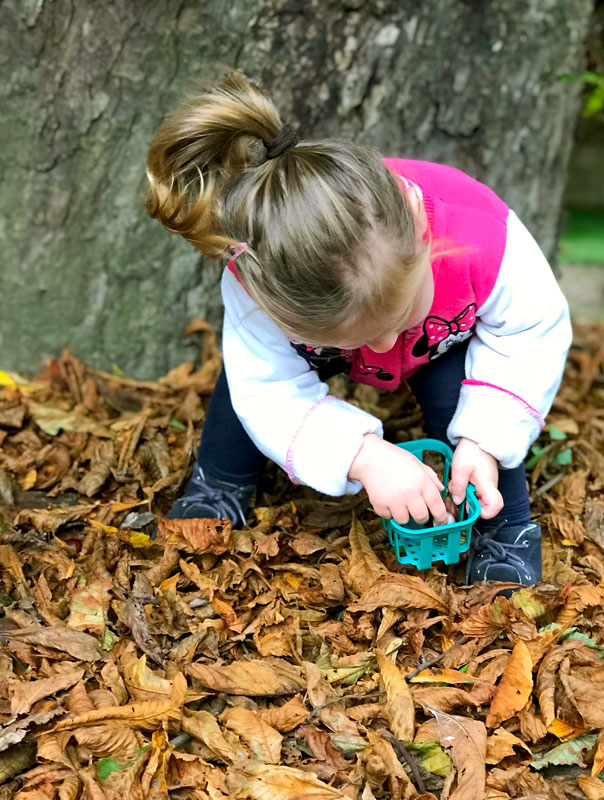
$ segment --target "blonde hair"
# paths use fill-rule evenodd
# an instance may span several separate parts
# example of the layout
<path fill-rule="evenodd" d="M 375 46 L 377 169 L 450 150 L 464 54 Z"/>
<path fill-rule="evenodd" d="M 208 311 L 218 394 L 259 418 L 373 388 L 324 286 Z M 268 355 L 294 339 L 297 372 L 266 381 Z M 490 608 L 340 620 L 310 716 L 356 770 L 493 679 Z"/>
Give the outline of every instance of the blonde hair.
<path fill-rule="evenodd" d="M 267 159 L 265 143 L 275 137 L 283 127 L 278 111 L 257 86 L 236 70 L 205 92 L 183 104 L 159 129 L 150 146 L 147 162 L 148 189 L 146 210 L 169 230 L 186 238 L 202 253 L 212 258 L 223 258 L 243 240 L 249 244 L 236 263 L 240 277 L 256 302 L 291 338 L 318 343 L 334 333 L 397 312 L 402 319 L 411 310 L 428 247 L 417 234 L 402 188 L 374 149 L 337 140 L 303 141 L 275 158 Z"/>

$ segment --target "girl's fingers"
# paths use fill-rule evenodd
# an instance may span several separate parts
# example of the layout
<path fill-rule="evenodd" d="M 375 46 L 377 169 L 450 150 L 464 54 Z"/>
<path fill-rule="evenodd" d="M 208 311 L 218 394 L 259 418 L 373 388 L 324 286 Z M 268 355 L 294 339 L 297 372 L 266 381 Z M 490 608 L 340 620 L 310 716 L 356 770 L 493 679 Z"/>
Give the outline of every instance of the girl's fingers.
<path fill-rule="evenodd" d="M 430 516 L 430 512 L 422 496 L 416 496 L 408 505 L 409 514 L 415 522 L 422 525 L 428 523 Z"/>
<path fill-rule="evenodd" d="M 444 484 L 440 480 L 437 475 L 435 471 L 426 465 L 423 465 L 424 469 L 429 477 L 434 486 L 435 486 L 440 493 L 444 488 Z"/>
<path fill-rule="evenodd" d="M 447 523 L 448 519 L 447 509 L 445 503 L 436 489 L 430 488 L 425 491 L 423 496 L 427 507 L 433 519 L 435 525 L 443 525 Z"/>

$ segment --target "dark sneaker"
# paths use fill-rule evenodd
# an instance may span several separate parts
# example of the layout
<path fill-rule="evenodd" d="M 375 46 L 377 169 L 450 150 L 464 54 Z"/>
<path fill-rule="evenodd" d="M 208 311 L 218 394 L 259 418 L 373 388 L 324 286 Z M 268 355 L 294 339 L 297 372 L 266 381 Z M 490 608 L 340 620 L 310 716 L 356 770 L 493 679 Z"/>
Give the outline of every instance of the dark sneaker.
<path fill-rule="evenodd" d="M 177 500 L 166 515 L 166 519 L 188 519 L 201 518 L 230 519 L 234 525 L 246 525 L 245 513 L 255 489 L 255 485 L 240 485 L 214 479 L 206 479 L 200 466 L 196 464 L 191 477 L 183 495 Z"/>
<path fill-rule="evenodd" d="M 504 526 L 478 534 L 472 543 L 466 570 L 466 581 L 468 585 L 482 581 L 492 581 L 514 582 L 526 586 L 533 585 L 542 579 L 541 529 L 539 525 L 531 522 L 524 525 Z"/>

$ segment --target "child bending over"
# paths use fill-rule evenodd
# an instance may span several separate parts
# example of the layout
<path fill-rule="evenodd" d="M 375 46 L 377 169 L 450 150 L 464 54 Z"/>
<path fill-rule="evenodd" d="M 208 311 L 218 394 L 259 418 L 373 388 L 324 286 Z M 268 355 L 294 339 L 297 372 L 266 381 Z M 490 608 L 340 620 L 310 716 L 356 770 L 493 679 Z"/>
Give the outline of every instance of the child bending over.
<path fill-rule="evenodd" d="M 395 392 L 406 380 L 422 408 L 427 434 L 455 446 L 449 491 L 459 503 L 470 481 L 476 486 L 482 517 L 468 560 L 467 581 L 500 580 L 530 585 L 541 578 L 541 530 L 531 519 L 523 459 L 542 427 L 558 387 L 571 337 L 568 307 L 542 251 L 518 218 L 490 189 L 456 169 L 433 163 L 381 156 L 371 148 L 337 140 L 301 141 L 282 121 L 273 103 L 238 71 L 184 105 L 158 130 L 148 153 L 148 212 L 170 231 L 182 235 L 207 257 L 231 258 L 222 276 L 224 366 L 210 402 L 192 479 L 167 516 L 171 518 L 224 517 L 244 524 L 245 509 L 269 457 L 285 470 L 291 480 L 335 497 L 365 489 L 376 513 L 405 525 L 406 521 L 445 523 L 447 515 L 437 474 L 411 454 L 385 440 L 379 419 L 330 394 L 325 379 L 341 371 L 362 383 Z"/>

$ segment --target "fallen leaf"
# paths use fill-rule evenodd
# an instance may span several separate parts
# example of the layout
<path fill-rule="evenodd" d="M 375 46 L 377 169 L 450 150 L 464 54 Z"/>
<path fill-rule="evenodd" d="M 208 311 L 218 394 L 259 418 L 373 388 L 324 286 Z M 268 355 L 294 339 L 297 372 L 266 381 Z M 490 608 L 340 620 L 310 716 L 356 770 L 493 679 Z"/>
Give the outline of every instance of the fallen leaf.
<path fill-rule="evenodd" d="M 158 523 L 156 542 L 158 546 L 174 544 L 182 551 L 197 554 L 210 553 L 217 555 L 224 553 L 228 548 L 231 530 L 231 524 L 229 520 L 203 519 L 177 519 L 173 520 L 162 518 Z"/>
<path fill-rule="evenodd" d="M 198 680 L 202 685 L 214 690 L 236 695 L 269 696 L 292 694 L 302 691 L 306 688 L 301 669 L 277 658 L 268 658 L 263 660 L 241 661 L 217 666 L 198 663 L 190 664 L 187 669 L 189 674 Z"/>
<path fill-rule="evenodd" d="M 578 785 L 581 790 L 589 800 L 604 800 L 604 783 L 599 778 L 585 775 L 579 775 L 576 780 Z"/>
<path fill-rule="evenodd" d="M 300 700 L 300 695 L 297 694 L 281 706 L 272 706 L 259 712 L 259 716 L 269 725 L 279 731 L 284 732 L 288 732 L 295 729 L 299 724 L 305 720 L 309 713 Z"/>
<path fill-rule="evenodd" d="M 346 795 L 322 782 L 311 772 L 301 770 L 286 766 L 261 765 L 261 766 L 250 767 L 247 771 L 250 776 L 241 787 L 235 796 L 239 800 L 300 800 L 305 797 L 311 800 L 349 800 Z"/>
<path fill-rule="evenodd" d="M 487 751 L 485 760 L 487 764 L 499 764 L 504 758 L 520 755 L 528 763 L 532 758 L 532 754 L 530 750 L 522 740 L 504 728 L 500 727 L 495 730 L 487 739 Z"/>
<path fill-rule="evenodd" d="M 348 564 L 348 570 L 346 576 L 346 583 L 359 595 L 371 588 L 379 579 L 389 573 L 383 562 L 378 559 L 373 550 L 361 523 L 357 518 L 353 517 L 349 538 L 351 550 L 351 554 Z"/>
<path fill-rule="evenodd" d="M 520 640 L 515 645 L 502 677 L 498 685 L 486 719 L 486 727 L 493 727 L 508 719 L 523 708 L 526 704 L 531 694 L 533 686 L 532 671 L 532 662 L 530 654 L 524 642 Z"/>
<path fill-rule="evenodd" d="M 195 712 L 186 711 L 180 723 L 183 731 L 201 742 L 226 763 L 230 763 L 240 758 L 245 757 L 245 753 L 236 751 L 232 745 L 227 741 L 215 717 L 207 711 L 200 710 Z"/>
<path fill-rule="evenodd" d="M 597 749 L 594 757 L 591 775 L 596 778 L 601 772 L 604 767 L 604 731 L 600 731 L 598 739 Z"/>
<path fill-rule="evenodd" d="M 263 721 L 259 715 L 248 709 L 240 707 L 235 707 L 226 710 L 220 717 L 225 726 L 242 738 L 249 746 L 254 756 L 265 763 L 278 764 L 281 756 L 281 745 L 283 737 L 273 728 Z"/>
<path fill-rule="evenodd" d="M 486 772 L 485 767 L 487 732 L 485 726 L 481 721 L 442 713 L 434 709 L 432 713 L 436 719 L 440 744 L 450 756 L 455 767 L 455 774 L 451 773 L 442 795 L 442 800 L 483 800 L 485 793 Z M 453 779 L 455 779 L 455 788 L 453 788 Z"/>
<path fill-rule="evenodd" d="M 406 681 L 401 672 L 391 660 L 383 651 L 377 650 L 376 655 L 381 678 L 387 695 L 386 708 L 389 718 L 391 731 L 397 738 L 403 741 L 412 741 L 414 732 L 415 724 L 414 701 Z"/>
<path fill-rule="evenodd" d="M 400 574 L 382 578 L 374 585 L 367 589 L 357 601 L 348 606 L 348 610 L 353 613 L 359 611 L 374 611 L 379 608 L 385 607 L 398 608 L 425 608 L 446 611 L 446 604 L 429 586 L 423 579 L 417 576 Z"/>
<path fill-rule="evenodd" d="M 28 713 L 34 704 L 44 698 L 71 687 L 81 679 L 84 674 L 84 670 L 80 669 L 68 673 L 55 675 L 51 677 L 29 681 L 16 680 L 9 685 L 10 706 L 12 715 L 17 716 Z"/>
<path fill-rule="evenodd" d="M 51 648 L 67 653 L 78 660 L 83 662 L 102 660 L 105 656 L 97 639 L 88 634 L 70 629 L 66 627 L 46 627 L 32 626 L 30 627 L 8 631 L 4 635 L 10 640 Z"/>
<path fill-rule="evenodd" d="M 530 766 L 536 770 L 540 770 L 547 766 L 554 765 L 574 765 L 585 766 L 583 759 L 585 752 L 595 746 L 598 740 L 598 735 L 586 733 L 576 737 L 570 741 L 560 744 L 548 751 L 539 753 L 533 760 Z"/>

